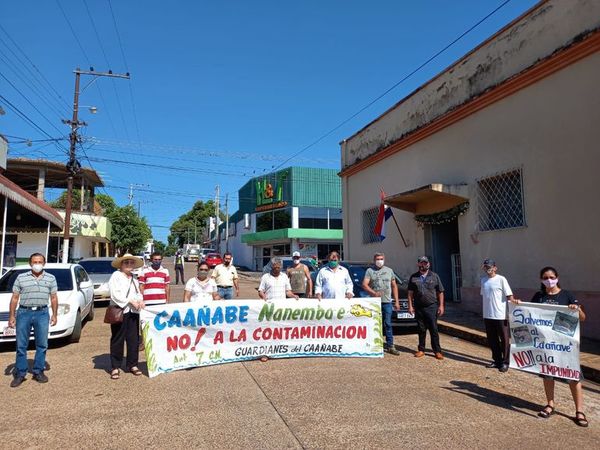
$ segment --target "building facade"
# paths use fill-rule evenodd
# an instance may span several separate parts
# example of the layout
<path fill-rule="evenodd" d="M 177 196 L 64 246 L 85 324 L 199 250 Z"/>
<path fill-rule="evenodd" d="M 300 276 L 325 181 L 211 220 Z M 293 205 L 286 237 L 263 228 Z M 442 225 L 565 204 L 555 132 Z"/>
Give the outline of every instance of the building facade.
<path fill-rule="evenodd" d="M 229 224 L 221 224 L 220 250 L 229 249 L 234 255 L 236 264 L 259 271 L 274 256 L 290 256 L 295 251 L 299 251 L 303 257 L 316 257 L 321 260 L 332 250 L 342 251 L 343 232 L 342 216 L 341 181 L 334 169 L 291 167 L 282 170 L 251 179 L 239 191 L 239 210 L 229 218 Z"/>
<path fill-rule="evenodd" d="M 495 258 L 501 274 L 506 275 L 518 298 L 528 301 L 539 286 L 539 270 L 547 264 L 558 268 L 563 288 L 573 291 L 588 311 L 588 320 L 582 328 L 582 335 L 600 340 L 600 281 L 587 268 L 600 267 L 600 250 L 596 234 L 600 226 L 600 211 L 595 207 L 597 194 L 594 181 L 600 162 L 600 127 L 600 84 L 600 2 L 592 0 L 562 1 L 543 1 L 342 143 L 342 173 L 344 224 L 344 248 L 349 259 L 370 259 L 374 251 L 385 251 L 388 263 L 404 277 L 415 270 L 417 255 L 427 254 L 446 286 L 448 299 L 471 311 L 481 312 L 479 289 L 482 260 Z M 380 243 L 372 233 L 381 187 L 386 191 L 385 203 L 391 206 L 405 240 L 388 224 L 387 239 Z"/>

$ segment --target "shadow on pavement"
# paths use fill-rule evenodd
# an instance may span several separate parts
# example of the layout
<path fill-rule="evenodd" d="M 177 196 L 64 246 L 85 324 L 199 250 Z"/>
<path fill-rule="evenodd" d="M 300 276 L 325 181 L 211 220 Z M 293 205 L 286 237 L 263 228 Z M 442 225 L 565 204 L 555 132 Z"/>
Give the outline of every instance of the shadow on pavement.
<path fill-rule="evenodd" d="M 490 361 L 490 360 L 454 351 L 444 350 L 443 353 L 446 358 L 462 362 L 470 363 L 476 365 L 482 366 L 486 366 Z"/>
<path fill-rule="evenodd" d="M 92 358 L 93 363 L 96 370 L 101 370 L 107 373 L 111 373 L 111 365 L 110 354 L 106 353 L 105 354 L 97 355 Z M 139 361 L 138 367 L 144 374 L 144 375 L 148 376 L 147 362 L 143 361 Z M 121 367 L 121 370 L 124 371 L 124 367 Z"/>
<path fill-rule="evenodd" d="M 9 364 L 4 370 L 4 375 L 7 376 L 12 376 L 14 371 L 15 365 L 14 361 L 13 363 Z M 31 372 L 33 367 L 34 361 L 33 359 L 28 359 L 28 372 L 32 373 Z M 47 371 L 51 369 L 50 365 L 46 360 L 45 369 L 43 370 Z"/>
<path fill-rule="evenodd" d="M 449 381 L 455 387 L 442 387 L 444 389 L 461 394 L 488 404 L 533 417 L 537 417 L 537 412 L 543 408 L 539 405 L 520 398 L 505 394 L 483 387 L 471 382 L 456 380 Z M 531 412 L 522 411 L 523 409 L 531 411 Z"/>

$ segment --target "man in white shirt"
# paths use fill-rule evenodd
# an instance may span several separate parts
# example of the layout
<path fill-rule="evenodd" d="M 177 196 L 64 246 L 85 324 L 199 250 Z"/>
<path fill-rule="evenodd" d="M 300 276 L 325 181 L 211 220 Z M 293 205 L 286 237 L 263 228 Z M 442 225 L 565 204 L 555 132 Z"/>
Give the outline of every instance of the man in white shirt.
<path fill-rule="evenodd" d="M 260 298 L 266 301 L 271 300 L 277 300 L 284 299 L 287 297 L 299 298 L 292 292 L 290 282 L 288 277 L 285 273 L 281 273 L 282 261 L 280 258 L 273 258 L 271 261 L 271 271 L 263 275 L 258 290 L 258 294 Z"/>
<path fill-rule="evenodd" d="M 481 289 L 480 293 L 482 296 L 483 316 L 486 330 L 487 338 L 492 353 L 493 361 L 488 366 L 488 368 L 497 368 L 501 372 L 507 372 L 510 361 L 510 346 L 507 310 L 507 301 L 513 300 L 513 294 L 509 285 L 505 277 L 497 274 L 497 269 L 495 261 L 491 259 L 486 259 L 483 263 L 483 269 L 486 275 L 481 278 Z"/>
<path fill-rule="evenodd" d="M 315 296 L 320 300 L 324 298 L 335 299 L 345 298 L 350 299 L 353 297 L 353 284 L 349 273 L 347 269 L 339 265 L 340 257 L 336 251 L 332 251 L 328 257 L 328 264 L 320 270 L 316 278 L 315 285 Z"/>
<path fill-rule="evenodd" d="M 230 252 L 226 252 L 223 256 L 223 263 L 218 265 L 214 268 L 211 276 L 216 282 L 218 289 L 218 294 L 222 299 L 229 300 L 233 298 L 233 292 L 235 288 L 236 297 L 239 297 L 239 288 L 237 271 L 232 262 L 233 257 Z"/>

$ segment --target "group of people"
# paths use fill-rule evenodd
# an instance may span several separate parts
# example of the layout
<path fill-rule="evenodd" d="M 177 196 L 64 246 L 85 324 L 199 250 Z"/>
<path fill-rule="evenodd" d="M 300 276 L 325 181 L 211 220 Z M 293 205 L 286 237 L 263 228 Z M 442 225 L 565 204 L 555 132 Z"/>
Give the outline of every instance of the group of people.
<path fill-rule="evenodd" d="M 140 340 L 139 313 L 145 306 L 164 304 L 170 301 L 170 274 L 162 265 L 162 255 L 156 251 L 150 258 L 150 265 L 145 267 L 137 278 L 131 272 L 143 265 L 143 260 L 128 254 L 117 258 L 111 263 L 116 270 L 109 280 L 111 304 L 122 308 L 123 320 L 118 323 L 112 323 L 110 343 L 111 379 L 119 379 L 124 356 L 124 345 L 127 349 L 126 370 L 136 376 L 143 374 L 138 365 Z M 35 380 L 41 383 L 49 381 L 44 373 L 49 325 L 55 325 L 57 318 L 57 283 L 54 276 L 44 271 L 45 256 L 35 252 L 28 260 L 32 270 L 16 276 L 10 305 L 8 326 L 16 328 L 17 353 L 12 387 L 18 387 L 24 380 L 28 370 L 27 353 L 30 331 L 34 331 L 36 351 L 32 372 Z M 483 315 L 487 338 L 492 354 L 492 362 L 487 366 L 507 373 L 510 361 L 510 339 L 507 302 L 522 303 L 513 294 L 506 278 L 499 274 L 495 261 L 486 258 L 482 265 L 481 291 Z M 408 278 L 408 311 L 415 316 L 418 327 L 418 345 L 414 356 L 420 358 L 425 356 L 427 331 L 430 336 L 432 350 L 436 359 L 443 360 L 444 356 L 440 345 L 437 319 L 444 314 L 444 288 L 439 275 L 432 271 L 429 259 L 424 255 L 417 259 L 418 270 Z M 202 260 L 198 265 L 196 275 L 185 283 L 184 302 L 223 300 L 239 297 L 239 280 L 231 252 L 225 252 L 222 264 L 216 265 L 211 274 L 208 264 Z M 300 260 L 300 253 L 294 252 L 292 257 L 293 265 L 283 273 L 281 258 L 272 258 L 270 271 L 262 276 L 258 290 L 259 297 L 266 301 L 290 298 L 309 298 L 313 296 L 313 283 L 308 268 Z M 392 325 L 393 310 L 400 311 L 398 286 L 393 270 L 385 265 L 385 254 L 375 253 L 372 267 L 368 268 L 362 281 L 362 288 L 372 296 L 381 298 L 382 321 L 386 340 L 384 348 L 386 352 L 396 356 L 400 354 L 394 345 Z M 314 284 L 314 297 L 319 300 L 344 298 L 351 299 L 354 295 L 354 286 L 348 270 L 340 264 L 340 254 L 334 251 L 328 255 L 327 264 L 318 272 Z M 558 281 L 558 271 L 552 267 L 544 267 L 540 272 L 541 289 L 531 299 L 532 303 L 563 305 L 578 311 L 580 322 L 587 317 L 575 296 L 561 287 Z M 576 409 L 575 424 L 587 428 L 588 422 L 583 410 L 583 396 L 581 380 L 568 380 Z M 537 414 L 542 418 L 549 418 L 555 411 L 554 397 L 555 377 L 543 376 L 543 384 L 548 404 Z M 175 266 L 180 263 L 175 255 Z"/>

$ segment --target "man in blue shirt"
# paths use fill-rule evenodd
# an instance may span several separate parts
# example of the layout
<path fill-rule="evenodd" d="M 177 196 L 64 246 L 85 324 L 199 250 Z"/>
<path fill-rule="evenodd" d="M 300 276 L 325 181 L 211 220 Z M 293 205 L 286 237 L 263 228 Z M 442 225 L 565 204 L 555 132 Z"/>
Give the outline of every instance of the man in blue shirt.
<path fill-rule="evenodd" d="M 31 329 L 33 328 L 36 350 L 32 371 L 33 379 L 41 383 L 46 383 L 48 379 L 44 372 L 46 365 L 46 353 L 48 345 L 48 337 L 49 325 L 53 326 L 57 323 L 58 291 L 56 279 L 53 275 L 44 271 L 45 257 L 39 253 L 33 253 L 28 260 L 32 270 L 18 275 L 13 286 L 13 293 L 10 304 L 8 327 L 16 329 L 16 361 L 13 380 L 9 386 L 18 388 L 24 380 L 28 370 L 27 351 Z M 52 310 L 52 316 L 49 315 L 48 306 L 49 298 Z"/>

